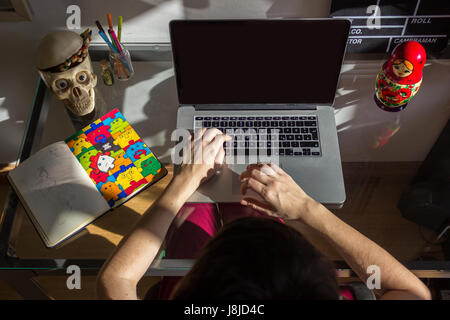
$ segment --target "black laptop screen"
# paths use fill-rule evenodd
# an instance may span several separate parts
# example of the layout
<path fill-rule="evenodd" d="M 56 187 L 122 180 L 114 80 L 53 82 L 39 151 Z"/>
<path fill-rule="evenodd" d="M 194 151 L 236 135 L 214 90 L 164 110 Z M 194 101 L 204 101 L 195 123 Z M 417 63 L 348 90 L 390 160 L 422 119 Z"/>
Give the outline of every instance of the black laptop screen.
<path fill-rule="evenodd" d="M 337 83 L 347 39 L 350 22 L 346 20 L 309 20 L 221 20 L 212 21 L 204 20 L 176 20 L 169 23 L 179 100 L 180 104 L 268 104 L 306 103 L 331 104 L 334 99 Z"/>

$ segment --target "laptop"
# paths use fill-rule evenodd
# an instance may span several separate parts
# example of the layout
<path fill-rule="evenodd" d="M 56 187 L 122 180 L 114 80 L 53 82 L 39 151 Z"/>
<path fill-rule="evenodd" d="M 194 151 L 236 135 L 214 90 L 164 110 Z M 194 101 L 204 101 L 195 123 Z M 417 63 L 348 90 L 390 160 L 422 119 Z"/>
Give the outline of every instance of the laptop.
<path fill-rule="evenodd" d="M 293 178 L 312 198 L 330 207 L 341 207 L 346 199 L 333 104 L 341 67 L 345 51 L 350 24 L 348 20 L 332 19 L 243 20 L 174 20 L 170 22 L 170 34 L 179 105 L 177 116 L 177 128 L 191 130 L 214 127 L 224 132 L 245 132 L 244 137 L 233 136 L 233 141 L 225 145 L 226 155 L 241 159 L 233 162 L 227 161 L 219 173 L 201 186 L 188 202 L 239 202 L 241 198 L 239 176 L 246 168 L 249 163 L 260 162 L 259 155 L 268 156 Z"/>

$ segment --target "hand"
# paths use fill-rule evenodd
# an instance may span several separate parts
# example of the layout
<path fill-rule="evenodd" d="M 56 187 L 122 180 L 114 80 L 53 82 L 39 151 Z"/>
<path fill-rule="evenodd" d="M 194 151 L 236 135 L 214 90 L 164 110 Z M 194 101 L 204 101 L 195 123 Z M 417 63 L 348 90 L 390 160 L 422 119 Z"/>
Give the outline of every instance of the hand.
<path fill-rule="evenodd" d="M 303 220 L 308 213 L 308 206 L 314 202 L 295 182 L 288 174 L 275 164 L 270 163 L 268 164 L 252 164 L 247 167 L 247 170 L 242 173 L 239 178 L 242 183 L 241 190 L 243 196 L 241 204 L 265 213 L 270 216 L 278 217 L 289 220 L 298 219 Z M 255 191 L 263 200 L 260 200 L 246 196 L 248 189 Z"/>
<path fill-rule="evenodd" d="M 196 188 L 202 183 L 212 177 L 223 164 L 225 156 L 225 152 L 223 147 L 223 143 L 232 139 L 230 137 L 224 134 L 219 130 L 215 128 L 208 129 L 202 128 L 201 130 L 197 130 L 194 134 L 194 140 L 191 144 L 191 159 L 190 163 L 184 163 L 181 165 L 180 176 L 181 176 L 194 182 Z"/>

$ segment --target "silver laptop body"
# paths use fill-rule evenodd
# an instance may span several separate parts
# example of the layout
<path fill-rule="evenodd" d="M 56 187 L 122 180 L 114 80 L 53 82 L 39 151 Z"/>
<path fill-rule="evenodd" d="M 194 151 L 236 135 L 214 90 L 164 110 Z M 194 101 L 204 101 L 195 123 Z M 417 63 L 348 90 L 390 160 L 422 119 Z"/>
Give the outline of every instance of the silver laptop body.
<path fill-rule="evenodd" d="M 342 62 L 350 24 L 347 20 L 329 19 L 295 19 L 291 20 L 175 20 L 170 23 L 170 30 L 177 87 L 180 104 L 177 116 L 177 128 L 193 130 L 203 127 L 216 127 L 227 133 L 232 129 L 237 133 L 227 149 L 227 163 L 216 176 L 201 186 L 188 202 L 239 202 L 241 198 L 239 175 L 252 162 L 274 161 L 285 171 L 314 199 L 330 207 L 341 207 L 346 199 L 333 105 L 339 74 Z M 257 150 L 256 155 L 251 151 L 246 153 L 238 147 L 242 144 L 243 149 L 251 147 Z M 258 134 L 265 131 L 275 133 L 271 142 L 266 141 L 271 135 Z M 253 133 L 237 139 L 239 133 L 248 131 Z M 296 41 L 302 42 L 296 45 L 286 45 Z M 328 41 L 329 47 L 323 45 Z"/>

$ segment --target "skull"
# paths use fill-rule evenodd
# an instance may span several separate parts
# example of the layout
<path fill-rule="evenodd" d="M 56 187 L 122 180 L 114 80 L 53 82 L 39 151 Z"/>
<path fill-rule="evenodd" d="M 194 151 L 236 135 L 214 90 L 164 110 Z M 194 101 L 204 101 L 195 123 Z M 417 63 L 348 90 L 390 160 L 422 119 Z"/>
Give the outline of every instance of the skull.
<path fill-rule="evenodd" d="M 95 104 L 95 93 L 94 88 L 97 84 L 97 76 L 93 73 L 90 59 L 88 55 L 82 63 L 66 71 L 54 73 L 39 71 L 42 77 L 47 85 L 54 94 L 58 100 L 62 100 L 65 106 L 74 114 L 78 116 L 82 116 L 88 114 L 94 110 Z"/>
<path fill-rule="evenodd" d="M 88 48 L 90 43 L 90 34 L 86 30 L 81 36 L 71 31 L 57 31 L 47 35 L 41 41 L 38 48 L 37 57 L 37 63 L 38 71 L 45 83 L 50 89 L 57 99 L 62 100 L 65 106 L 76 116 L 83 116 L 93 112 L 95 105 L 95 93 L 94 88 L 97 83 L 97 77 L 94 73 L 88 52 Z"/>

